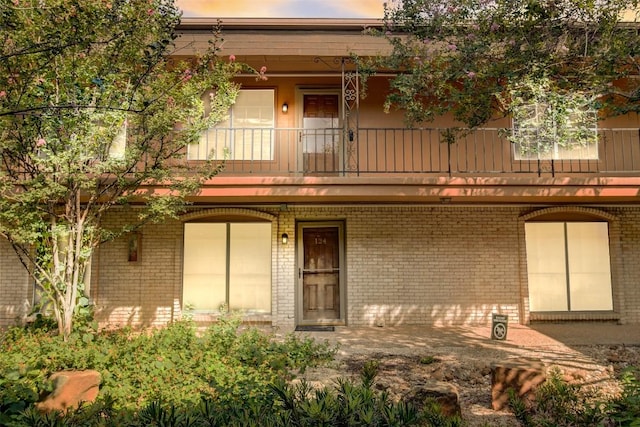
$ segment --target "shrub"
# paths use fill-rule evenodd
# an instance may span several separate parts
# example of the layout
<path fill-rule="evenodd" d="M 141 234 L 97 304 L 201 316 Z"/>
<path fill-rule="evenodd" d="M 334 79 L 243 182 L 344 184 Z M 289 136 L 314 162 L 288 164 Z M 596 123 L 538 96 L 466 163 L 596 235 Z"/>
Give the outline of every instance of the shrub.
<path fill-rule="evenodd" d="M 429 355 L 423 357 L 419 359 L 420 364 L 427 365 L 439 362 L 441 360 L 440 359 L 434 356 Z"/>
<path fill-rule="evenodd" d="M 588 391 L 578 384 L 570 384 L 563 380 L 559 370 L 555 369 L 551 371 L 547 380 L 536 389 L 535 394 L 534 404 L 529 407 L 513 393 L 510 393 L 510 406 L 518 420 L 525 426 L 547 427 L 576 426 L 597 426 L 604 419 L 603 405 L 599 402 L 596 394 Z"/>
<path fill-rule="evenodd" d="M 282 418 L 286 423 L 277 425 L 308 426 L 416 426 L 441 427 L 456 427 L 464 425 L 459 417 L 447 417 L 442 414 L 439 407 L 434 404 L 427 405 L 421 413 L 411 404 L 403 402 L 392 402 L 386 392 L 380 392 L 375 389 L 375 380 L 378 370 L 377 361 L 370 361 L 364 365 L 358 384 L 344 379 L 338 379 L 335 388 L 314 389 L 305 381 L 293 386 L 281 380 L 271 386 L 275 395 L 275 405 L 283 414 Z"/>
<path fill-rule="evenodd" d="M 296 385 L 289 384 L 294 372 L 332 359 L 336 350 L 327 344 L 291 335 L 279 340 L 254 328 L 242 329 L 238 318 L 226 317 L 199 335 L 192 322 L 179 322 L 160 330 L 136 333 L 130 329 L 97 333 L 85 329 L 66 343 L 45 331 L 12 329 L 3 336 L 0 357 L 0 425 L 13 427 L 30 426 L 81 426 L 85 427 L 140 426 L 194 427 L 209 426 L 241 427 L 330 426 L 411 426 L 454 427 L 463 425 L 461 420 L 444 417 L 435 405 L 429 405 L 421 412 L 410 404 L 391 401 L 387 393 L 378 391 L 374 382 L 379 370 L 376 360 L 364 364 L 359 381 L 338 380 L 335 386 L 314 390 L 304 381 Z M 103 376 L 101 396 L 97 402 L 63 414 L 40 414 L 31 405 L 48 386 L 47 377 L 51 372 L 66 369 L 97 369 Z"/>
<path fill-rule="evenodd" d="M 185 407 L 154 401 L 139 410 L 115 410 L 112 401 L 104 401 L 62 414 L 42 414 L 32 409 L 15 416 L 11 422 L 3 425 L 14 427 L 28 426 L 57 427 L 69 426 L 98 427 L 126 426 L 133 427 L 161 426 L 166 427 L 202 427 L 206 426 L 245 427 L 369 426 L 398 426 L 455 427 L 463 426 L 458 418 L 445 418 L 436 406 L 429 406 L 427 412 L 420 413 L 412 405 L 401 402 L 391 402 L 386 393 L 377 391 L 372 387 L 373 383 L 368 371 L 363 373 L 360 383 L 343 380 L 338 381 L 336 387 L 314 390 L 304 381 L 293 387 L 281 379 L 271 386 L 270 398 L 260 402 L 256 401 L 248 402 L 240 400 L 223 402 L 217 399 L 203 398 L 199 404 L 191 407 Z"/>
<path fill-rule="evenodd" d="M 609 425 L 622 426 L 640 426 L 640 380 L 638 377 L 638 367 L 624 371 L 622 375 L 621 382 L 623 389 L 621 395 L 617 398 L 607 403 L 606 408 L 608 415 Z"/>
<path fill-rule="evenodd" d="M 68 342 L 44 330 L 14 328 L 5 332 L 0 338 L 0 425 L 6 425 L 11 418 L 25 409 L 51 388 L 48 378 L 52 372 L 70 369 L 95 369 L 102 374 L 101 399 L 110 398 L 110 407 L 117 411 L 138 409 L 154 401 L 181 408 L 197 406 L 203 397 L 221 403 L 239 401 L 249 404 L 253 402 L 264 403 L 270 392 L 267 385 L 279 377 L 290 378 L 297 369 L 331 360 L 336 351 L 326 343 L 319 343 L 290 335 L 281 341 L 252 327 L 241 331 L 239 319 L 226 318 L 199 335 L 193 323 L 186 321 L 176 322 L 163 329 L 141 333 L 126 329 L 99 332 L 85 330 L 73 333 Z"/>

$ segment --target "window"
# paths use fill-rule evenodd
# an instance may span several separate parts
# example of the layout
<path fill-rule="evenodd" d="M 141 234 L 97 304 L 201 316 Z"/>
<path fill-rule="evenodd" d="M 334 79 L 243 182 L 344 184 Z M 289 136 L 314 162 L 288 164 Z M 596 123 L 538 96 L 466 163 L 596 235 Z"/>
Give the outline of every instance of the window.
<path fill-rule="evenodd" d="M 125 120 L 119 130 L 109 147 L 109 157 L 117 159 L 124 159 L 125 155 L 126 146 L 127 138 L 127 121 Z"/>
<path fill-rule="evenodd" d="M 121 160 L 125 159 L 127 145 L 128 131 L 128 121 L 124 118 L 121 122 L 116 119 L 105 120 L 97 119 L 92 122 L 86 133 L 82 133 L 80 136 L 76 135 L 76 138 L 81 138 L 88 142 L 81 147 L 86 152 L 86 155 L 101 161 L 105 161 L 110 159 Z M 38 152 L 39 157 L 46 159 L 49 155 L 48 151 Z"/>
<path fill-rule="evenodd" d="M 225 306 L 232 310 L 241 310 L 257 313 L 269 313 L 271 309 L 271 223 L 185 223 L 184 233 L 183 307 L 199 312 L 217 312 L 220 308 Z"/>
<path fill-rule="evenodd" d="M 515 160 L 598 160 L 597 113 L 586 106 L 587 102 L 577 95 L 573 97 L 559 95 L 549 96 L 539 100 L 514 106 L 512 134 L 510 138 L 514 145 Z"/>
<path fill-rule="evenodd" d="M 531 222 L 525 224 L 527 261 L 530 307 L 530 311 L 604 311 L 613 310 L 609 251 L 608 224 L 604 222 Z"/>
<path fill-rule="evenodd" d="M 193 160 L 213 159 L 218 160 L 247 160 L 258 161 L 273 160 L 274 156 L 275 98 L 275 89 L 249 89 L 240 90 L 234 104 L 223 121 L 203 133 L 198 144 L 189 145 L 188 159 Z"/>

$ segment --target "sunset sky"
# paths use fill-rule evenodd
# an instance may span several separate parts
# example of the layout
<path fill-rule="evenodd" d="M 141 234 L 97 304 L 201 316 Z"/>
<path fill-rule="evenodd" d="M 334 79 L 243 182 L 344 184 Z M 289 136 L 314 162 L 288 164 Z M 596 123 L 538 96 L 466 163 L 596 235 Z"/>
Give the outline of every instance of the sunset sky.
<path fill-rule="evenodd" d="M 227 17 L 274 17 L 289 18 L 302 17 L 325 18 L 383 18 L 383 4 L 385 0 L 177 0 L 177 4 L 183 11 L 185 17 L 216 17 L 220 18 Z"/>

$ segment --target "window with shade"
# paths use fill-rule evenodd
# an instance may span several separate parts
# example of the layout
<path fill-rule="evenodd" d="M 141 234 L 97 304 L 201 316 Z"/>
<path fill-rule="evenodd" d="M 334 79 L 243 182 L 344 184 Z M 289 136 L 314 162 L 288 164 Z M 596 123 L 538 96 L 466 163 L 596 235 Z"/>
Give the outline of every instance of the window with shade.
<path fill-rule="evenodd" d="M 269 161 L 274 159 L 275 98 L 275 89 L 245 89 L 240 90 L 233 105 L 222 121 L 202 134 L 199 143 L 188 146 L 188 160 L 203 160 L 207 159 L 218 160 L 245 161 Z M 205 114 L 209 108 L 209 97 L 205 96 Z"/>
<path fill-rule="evenodd" d="M 186 223 L 184 229 L 183 303 L 183 307 L 198 313 L 207 313 L 218 312 L 221 307 L 253 313 L 271 313 L 271 223 L 240 223 Z"/>
<path fill-rule="evenodd" d="M 530 310 L 534 312 L 609 311 L 613 310 L 609 246 L 608 223 L 604 222 L 530 222 L 525 224 L 528 280 L 530 303 Z"/>
<path fill-rule="evenodd" d="M 513 111 L 513 124 L 512 133 L 509 138 L 514 145 L 514 160 L 598 160 L 598 144 L 597 113 L 581 104 L 576 104 L 572 98 L 564 97 L 551 102 L 533 102 L 529 104 L 521 105 Z"/>

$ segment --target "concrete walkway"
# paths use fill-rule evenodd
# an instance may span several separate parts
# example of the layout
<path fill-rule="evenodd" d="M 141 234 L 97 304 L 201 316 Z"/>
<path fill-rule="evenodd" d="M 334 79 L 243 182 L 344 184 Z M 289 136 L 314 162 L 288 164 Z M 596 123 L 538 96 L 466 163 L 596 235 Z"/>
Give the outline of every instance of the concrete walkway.
<path fill-rule="evenodd" d="M 567 324 L 509 325 L 506 340 L 491 340 L 491 327 L 431 327 L 409 326 L 385 327 L 338 327 L 333 332 L 296 332 L 301 335 L 339 345 L 334 371 L 322 368 L 307 372 L 308 379 L 325 384 L 335 378 L 343 376 L 350 359 L 363 360 L 362 356 L 394 361 L 394 355 L 403 356 L 418 357 L 435 356 L 443 363 L 438 372 L 452 372 L 452 378 L 445 380 L 453 383 L 459 389 L 463 416 L 470 427 L 514 427 L 520 425 L 509 410 L 495 411 L 491 409 L 490 376 L 486 376 L 487 367 L 512 359 L 535 359 L 540 361 L 548 368 L 557 368 L 569 380 L 575 380 L 606 395 L 613 395 L 619 391 L 619 385 L 614 379 L 615 361 L 633 360 L 635 364 L 640 364 L 640 325 L 620 325 L 601 323 L 565 323 Z M 396 374 L 404 379 L 394 381 L 404 383 L 412 364 L 407 362 L 407 366 L 398 366 Z M 423 378 L 425 372 L 418 368 L 418 378 Z M 625 359 L 625 353 L 629 353 L 632 359 Z M 476 372 L 484 373 L 479 379 Z M 386 371 L 385 376 L 393 375 Z"/>
<path fill-rule="evenodd" d="M 541 324 L 529 326 L 519 325 L 509 325 L 506 340 L 491 340 L 491 328 L 487 326 L 441 327 L 407 326 L 383 327 L 338 327 L 332 332 L 299 332 L 321 341 L 339 345 L 338 358 L 358 354 L 435 355 L 441 356 L 448 355 L 463 360 L 499 361 L 511 358 L 530 358 L 542 360 L 545 364 L 563 366 L 567 368 L 576 367 L 601 371 L 603 367 L 590 358 L 584 350 L 584 346 L 601 345 L 611 345 L 640 346 L 640 325 L 621 325 L 602 323 L 565 323 L 561 324 Z"/>
<path fill-rule="evenodd" d="M 465 346 L 500 349 L 504 351 L 520 349 L 533 351 L 587 345 L 617 345 L 640 346 L 640 325 L 620 325 L 604 323 L 563 323 L 559 324 L 539 324 L 530 326 L 518 325 L 509 325 L 505 341 L 491 339 L 491 328 L 486 326 L 438 327 L 414 326 L 378 327 L 338 327 L 332 332 L 300 332 L 318 339 L 336 343 L 355 352 L 395 349 L 397 351 L 419 348 L 453 348 Z"/>
<path fill-rule="evenodd" d="M 605 323 L 566 323 L 562 324 L 544 324 L 534 325 L 530 327 L 519 327 L 524 330 L 520 339 L 516 333 L 514 340 L 522 339 L 522 345 L 526 345 L 526 335 L 542 336 L 567 345 L 592 345 L 596 344 L 605 345 L 621 345 L 636 346 L 640 345 L 640 325 L 636 324 L 628 325 L 620 325 Z"/>

